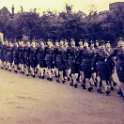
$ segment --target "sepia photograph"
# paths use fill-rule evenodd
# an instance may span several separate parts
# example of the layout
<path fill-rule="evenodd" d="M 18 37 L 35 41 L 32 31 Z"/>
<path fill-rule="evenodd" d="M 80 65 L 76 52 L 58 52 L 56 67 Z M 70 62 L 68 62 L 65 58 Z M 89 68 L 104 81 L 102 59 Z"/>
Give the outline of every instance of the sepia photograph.
<path fill-rule="evenodd" d="M 124 124 L 124 0 L 0 0 L 0 124 Z"/>

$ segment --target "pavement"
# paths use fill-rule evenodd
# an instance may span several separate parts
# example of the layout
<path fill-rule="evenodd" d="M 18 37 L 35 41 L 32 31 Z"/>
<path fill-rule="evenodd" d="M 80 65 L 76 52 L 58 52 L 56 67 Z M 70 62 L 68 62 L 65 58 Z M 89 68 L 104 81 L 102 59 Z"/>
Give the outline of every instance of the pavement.
<path fill-rule="evenodd" d="M 65 85 L 56 83 L 57 82 L 50 82 L 46 80 L 36 79 L 35 79 L 11 72 L 0 70 L 0 124 L 124 124 L 124 102 L 121 98 L 117 96 L 115 92 L 112 93 L 111 96 L 106 96 L 103 94 L 97 94 L 96 92 L 90 93 L 87 91 L 83 90 L 80 88 L 76 89 L 71 87 L 66 84 Z"/>

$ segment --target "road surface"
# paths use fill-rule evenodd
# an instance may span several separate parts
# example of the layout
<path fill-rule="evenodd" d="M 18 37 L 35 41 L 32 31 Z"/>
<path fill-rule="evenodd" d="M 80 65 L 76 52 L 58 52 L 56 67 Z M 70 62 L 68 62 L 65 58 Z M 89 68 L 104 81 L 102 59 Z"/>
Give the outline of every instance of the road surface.
<path fill-rule="evenodd" d="M 55 82 L 49 82 L 45 80 L 35 79 L 18 74 L 11 73 L 6 71 L 0 70 L 0 124 L 124 124 L 124 102 L 114 93 L 110 96 L 101 95 L 96 93 L 97 92 L 90 93 L 81 89 L 82 88 L 75 89 L 66 85 L 58 84 Z"/>

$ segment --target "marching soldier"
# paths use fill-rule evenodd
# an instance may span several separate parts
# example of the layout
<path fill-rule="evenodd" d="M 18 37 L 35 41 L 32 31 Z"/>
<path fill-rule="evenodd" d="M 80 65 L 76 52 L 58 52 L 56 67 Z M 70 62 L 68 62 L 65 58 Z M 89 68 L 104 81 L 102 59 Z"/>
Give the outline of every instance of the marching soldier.
<path fill-rule="evenodd" d="M 71 81 L 70 86 L 74 86 L 76 88 L 77 87 L 77 83 L 75 82 L 78 80 L 76 80 L 78 76 L 78 70 L 76 62 L 78 50 L 75 44 L 75 41 L 71 41 L 70 46 L 69 48 L 68 46 L 67 52 L 67 56 L 68 70 L 68 76 L 72 77 L 71 78 Z"/>
<path fill-rule="evenodd" d="M 13 58 L 13 44 L 10 42 L 9 42 L 7 47 L 6 50 L 6 60 L 7 64 L 7 68 L 10 72 L 12 70 Z"/>
<path fill-rule="evenodd" d="M 60 82 L 65 83 L 64 74 L 64 68 L 65 70 L 64 66 L 65 68 L 64 64 L 65 65 L 64 61 L 65 51 L 64 46 L 64 42 L 62 41 L 60 41 L 60 45 L 59 46 L 57 50 L 56 48 L 55 55 L 55 63 L 56 67 L 58 70 L 58 77 L 57 82 Z"/>
<path fill-rule="evenodd" d="M 5 44 L 3 46 L 3 54 L 2 52 L 3 60 L 3 67 L 6 71 L 8 69 L 7 64 L 7 51 L 8 45 L 8 41 L 5 41 Z"/>
<path fill-rule="evenodd" d="M 99 48 L 100 49 L 97 49 L 96 53 L 93 60 L 93 65 L 97 66 L 96 67 L 97 79 L 97 91 L 100 93 L 102 93 L 102 90 L 103 88 L 107 96 L 108 95 L 110 94 L 110 87 L 108 81 L 110 80 L 111 74 L 110 69 L 109 69 L 107 64 L 108 64 L 107 62 L 108 56 L 106 51 L 105 48 L 104 44 L 101 44 Z"/>
<path fill-rule="evenodd" d="M 80 63 L 79 62 L 80 66 L 80 77 L 82 84 L 83 89 L 89 88 L 88 89 L 88 91 L 92 91 L 93 89 L 92 85 L 90 81 L 92 72 L 91 71 L 91 65 L 93 54 L 89 47 L 89 44 L 86 42 L 84 42 L 84 46 L 82 47 L 80 47 L 79 51 L 78 60 Z"/>
<path fill-rule="evenodd" d="M 15 42 L 13 48 L 13 59 L 14 63 L 13 64 L 14 68 L 14 72 L 17 73 L 19 68 L 19 48 L 18 50 L 19 46 L 17 42 Z"/>
<path fill-rule="evenodd" d="M 119 81 L 120 81 L 118 85 L 119 87 L 119 91 L 118 92 L 123 98 L 124 100 L 124 41 L 120 40 L 118 43 L 118 44 L 117 48 L 113 50 L 112 55 L 111 53 L 110 57 L 116 57 L 116 69 L 117 75 L 119 79 Z"/>
<path fill-rule="evenodd" d="M 29 76 L 30 68 L 30 57 L 29 59 L 30 55 L 30 49 L 31 45 L 29 41 L 28 40 L 24 48 L 24 56 L 25 70 L 25 75 L 28 76 Z"/>
<path fill-rule="evenodd" d="M 37 53 L 37 49 L 35 41 L 33 41 L 31 45 L 30 52 L 30 57 L 29 55 L 30 63 L 30 68 L 31 76 L 34 77 L 36 76 L 37 70 L 36 68 L 38 63 L 37 60 L 37 55 L 36 57 Z"/>
<path fill-rule="evenodd" d="M 37 50 L 37 55 L 38 67 L 37 65 L 38 70 L 38 74 L 39 78 L 40 78 L 44 79 L 45 77 L 44 78 L 45 74 L 45 44 L 41 41 L 39 44 L 39 46 Z"/>
<path fill-rule="evenodd" d="M 113 60 L 109 57 L 108 60 L 107 59 L 107 64 L 111 74 L 111 79 L 110 77 L 109 83 L 111 87 L 111 90 L 114 90 L 114 86 L 116 86 L 116 84 L 113 77 L 114 68 L 114 64 Z M 105 47 L 107 55 L 110 56 L 113 51 L 111 45 L 109 41 L 105 44 Z"/>
<path fill-rule="evenodd" d="M 53 45 L 51 41 L 48 41 L 47 44 L 47 46 L 45 50 L 46 54 L 45 52 L 45 61 L 47 69 L 47 79 L 51 81 L 53 80 L 52 76 L 53 78 L 53 69 L 54 59 L 53 61 L 54 57 L 54 49 Z"/>
<path fill-rule="evenodd" d="M 20 73 L 24 73 L 24 63 L 25 65 L 24 60 L 24 43 L 25 42 L 21 41 L 20 40 L 18 49 L 19 61 L 19 69 Z"/>
<path fill-rule="evenodd" d="M 58 65 L 58 61 L 57 60 L 59 59 L 57 59 L 59 55 L 59 49 L 60 45 L 59 42 L 55 42 L 54 51 L 54 58 L 55 62 L 54 71 L 55 77 L 57 78 L 57 82 L 58 82 L 59 74 Z"/>

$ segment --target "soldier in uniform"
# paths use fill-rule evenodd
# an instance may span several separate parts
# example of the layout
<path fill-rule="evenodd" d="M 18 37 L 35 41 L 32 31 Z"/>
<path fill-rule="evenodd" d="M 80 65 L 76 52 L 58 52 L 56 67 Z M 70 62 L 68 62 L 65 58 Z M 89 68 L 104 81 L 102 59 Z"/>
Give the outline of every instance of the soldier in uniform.
<path fill-rule="evenodd" d="M 6 69 L 6 71 L 8 67 L 7 66 L 7 51 L 8 45 L 8 41 L 5 41 L 5 44 L 3 46 L 2 55 L 3 65 L 3 69 Z"/>
<path fill-rule="evenodd" d="M 91 41 L 90 48 L 93 54 L 93 56 L 99 47 L 99 44 L 97 40 L 95 45 L 93 42 L 94 41 Z M 96 67 L 92 68 L 91 67 L 92 73 L 92 78 L 91 79 L 95 86 L 97 85 L 97 80 L 96 76 L 97 78 L 96 71 Z"/>
<path fill-rule="evenodd" d="M 64 59 L 65 53 L 64 42 L 62 41 L 60 41 L 60 45 L 59 46 L 57 50 L 56 48 L 55 55 L 55 63 L 56 67 L 58 70 L 58 75 L 57 82 L 60 82 L 65 83 L 64 74 L 64 68 L 65 70 L 64 66 L 65 68 L 64 64 L 65 66 Z"/>
<path fill-rule="evenodd" d="M 14 68 L 15 73 L 19 72 L 18 71 L 19 65 L 19 53 L 18 46 L 19 46 L 17 42 L 15 42 L 13 48 L 13 58 L 14 64 L 13 62 L 14 66 L 13 64 Z"/>
<path fill-rule="evenodd" d="M 25 75 L 28 76 L 29 76 L 30 68 L 30 57 L 29 59 L 30 55 L 30 49 L 31 45 L 29 41 L 27 41 L 25 46 L 24 49 L 24 56 L 25 70 Z"/>
<path fill-rule="evenodd" d="M 80 74 L 80 59 L 79 54 L 82 48 L 83 50 L 84 46 L 83 41 L 80 41 L 79 43 L 77 56 L 77 63 L 79 72 L 78 73 L 78 79 L 77 80 L 80 84 L 82 82 L 82 78 Z M 77 83 L 77 85 L 78 85 L 78 84 Z"/>
<path fill-rule="evenodd" d="M 37 56 L 37 49 L 35 41 L 32 41 L 31 47 L 30 50 L 30 57 L 29 55 L 30 63 L 30 68 L 31 76 L 33 77 L 37 76 L 36 75 L 37 70 L 36 72 L 37 68 L 36 68 L 38 63 L 37 58 L 36 54 Z"/>
<path fill-rule="evenodd" d="M 86 42 L 84 42 L 84 44 L 82 48 L 80 46 L 79 52 L 78 59 L 80 67 L 80 77 L 83 89 L 89 88 L 88 89 L 88 91 L 92 91 L 93 89 L 93 87 L 90 81 L 92 72 L 91 71 L 91 64 L 93 56 L 93 54 L 89 47 L 89 44 Z"/>
<path fill-rule="evenodd" d="M 24 73 L 24 63 L 25 65 L 24 60 L 24 43 L 25 42 L 21 41 L 19 43 L 18 51 L 19 65 L 19 69 L 20 73 Z"/>
<path fill-rule="evenodd" d="M 105 45 L 103 44 L 101 44 L 97 50 L 94 56 L 93 61 L 93 66 L 94 64 L 96 68 L 97 78 L 97 91 L 100 93 L 102 93 L 102 90 L 103 88 L 107 96 L 108 95 L 110 94 L 110 87 L 108 81 L 110 80 L 111 74 L 110 70 L 109 69 L 107 63 L 108 65 L 107 60 L 109 56 L 108 56 L 106 51 L 105 49 Z"/>
<path fill-rule="evenodd" d="M 7 68 L 10 72 L 12 70 L 13 58 L 13 44 L 10 42 L 9 42 L 7 47 L 6 50 L 6 58 L 7 64 Z"/>
<path fill-rule="evenodd" d="M 45 52 L 45 61 L 47 69 L 47 79 L 51 81 L 53 80 L 53 70 L 54 56 L 54 50 L 53 43 L 50 41 L 48 41 L 47 44 L 47 46 L 45 50 L 46 54 Z"/>
<path fill-rule="evenodd" d="M 68 68 L 68 64 L 67 51 L 69 47 L 69 45 L 67 41 L 64 41 L 64 47 L 63 45 L 64 48 L 63 55 L 64 53 L 63 57 L 63 61 L 64 67 L 63 65 L 64 69 L 63 72 L 64 70 L 63 74 L 64 72 L 64 81 L 67 82 L 65 81 L 70 81 L 70 76 L 68 70 L 69 72 Z"/>
<path fill-rule="evenodd" d="M 117 48 L 115 48 L 110 56 L 112 59 L 112 57 L 116 57 L 116 65 L 115 63 L 116 67 L 116 70 L 119 81 L 120 81 L 118 85 L 119 87 L 119 91 L 118 92 L 123 98 L 124 100 L 124 41 L 120 40 L 118 43 L 118 44 Z"/>
<path fill-rule="evenodd" d="M 76 80 L 78 76 L 78 70 L 76 61 L 78 52 L 78 50 L 75 44 L 75 41 L 71 41 L 70 46 L 69 48 L 68 46 L 67 53 L 67 58 L 68 70 L 68 74 L 71 78 L 71 81 L 70 86 L 75 86 L 73 87 L 77 88 L 77 80 Z"/>
<path fill-rule="evenodd" d="M 109 83 L 111 87 L 111 90 L 114 90 L 114 86 L 116 86 L 116 84 L 114 80 L 113 74 L 114 70 L 114 64 L 113 60 L 109 57 L 107 61 L 107 64 L 111 74 L 111 79 L 110 77 Z M 112 49 L 110 42 L 108 41 L 105 45 L 106 52 L 108 56 L 110 56 L 113 50 Z"/>
<path fill-rule="evenodd" d="M 57 63 L 58 65 L 57 60 L 59 59 L 57 59 L 59 52 L 58 53 L 60 45 L 58 41 L 55 42 L 54 51 L 54 58 L 55 62 L 54 71 L 55 77 L 57 78 L 57 82 L 58 82 L 59 74 L 58 66 Z"/>
<path fill-rule="evenodd" d="M 38 77 L 44 79 L 45 77 L 44 78 L 45 74 L 45 45 L 43 41 L 42 40 L 39 44 L 39 46 L 37 50 L 37 55 L 38 67 L 37 65 L 38 73 Z"/>

